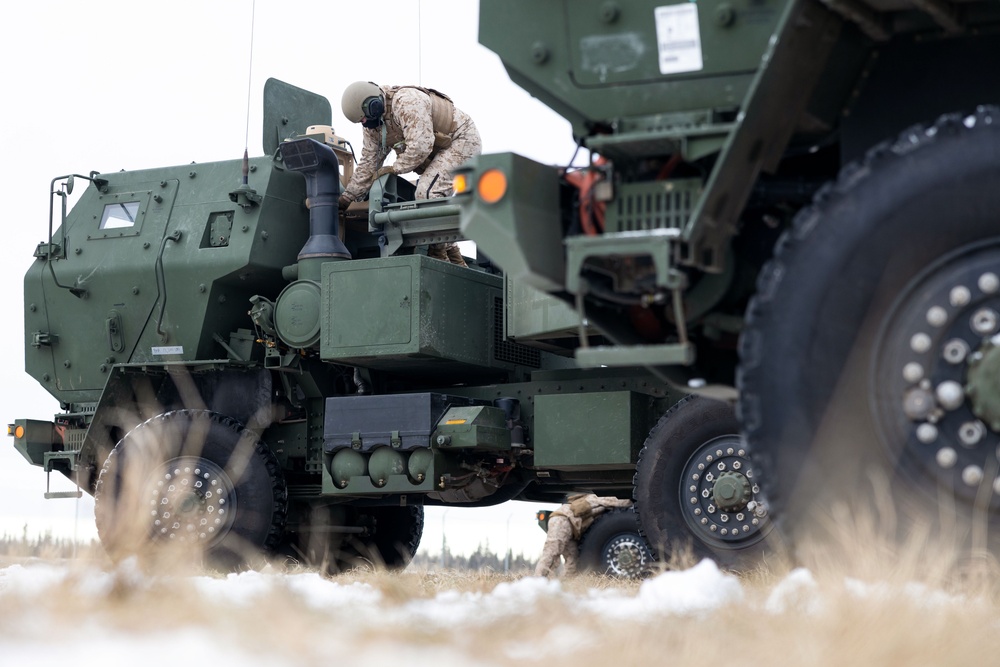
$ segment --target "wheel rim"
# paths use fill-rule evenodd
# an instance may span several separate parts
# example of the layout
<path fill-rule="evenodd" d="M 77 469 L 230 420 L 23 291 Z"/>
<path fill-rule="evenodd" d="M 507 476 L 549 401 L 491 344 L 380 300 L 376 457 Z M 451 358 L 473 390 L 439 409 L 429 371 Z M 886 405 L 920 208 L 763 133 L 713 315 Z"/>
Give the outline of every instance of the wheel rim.
<path fill-rule="evenodd" d="M 770 527 L 767 506 L 762 497 L 758 477 L 746 446 L 737 434 L 716 438 L 700 446 L 689 458 L 683 469 L 680 492 L 680 507 L 686 524 L 697 538 L 712 546 L 731 549 L 743 548 L 762 539 Z"/>
<path fill-rule="evenodd" d="M 183 544 L 199 544 L 206 547 L 213 546 L 223 539 L 233 526 L 237 508 L 235 486 L 226 472 L 215 463 L 198 457 L 181 457 L 164 463 L 152 475 L 148 484 L 151 510 L 150 536 L 155 541 Z"/>
<path fill-rule="evenodd" d="M 916 485 L 928 493 L 936 493 L 937 484 L 949 488 L 955 496 L 973 502 L 984 484 L 992 488 L 991 508 L 997 508 L 1000 489 L 997 436 L 1000 431 L 1000 304 L 1000 247 L 995 244 L 964 247 L 939 261 L 905 287 L 881 329 L 871 371 L 873 407 L 883 448 Z M 928 475 L 936 484 L 927 484 Z"/>
<path fill-rule="evenodd" d="M 606 543 L 602 555 L 602 561 L 606 566 L 608 574 L 624 578 L 638 578 L 643 576 L 649 564 L 650 556 L 641 538 L 634 534 L 622 534 L 614 537 Z"/>

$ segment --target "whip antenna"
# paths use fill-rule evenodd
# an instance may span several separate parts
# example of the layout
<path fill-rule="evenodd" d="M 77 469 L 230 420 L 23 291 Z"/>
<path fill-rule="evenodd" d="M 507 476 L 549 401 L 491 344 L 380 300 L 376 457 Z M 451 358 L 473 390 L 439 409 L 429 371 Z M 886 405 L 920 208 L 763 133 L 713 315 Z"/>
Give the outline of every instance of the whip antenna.
<path fill-rule="evenodd" d="M 248 161 L 249 128 L 251 97 L 252 83 L 253 56 L 255 15 L 255 8 L 256 0 L 253 0 L 251 14 L 250 49 L 249 55 L 248 78 L 246 112 L 245 137 L 245 149 L 243 159 L 242 184 L 247 185 L 249 168 Z"/>
<path fill-rule="evenodd" d="M 422 8 L 422 0 L 418 0 L 417 6 L 418 16 L 418 51 L 418 86 L 422 86 L 422 20 L 421 22 L 422 14 L 421 10 Z"/>

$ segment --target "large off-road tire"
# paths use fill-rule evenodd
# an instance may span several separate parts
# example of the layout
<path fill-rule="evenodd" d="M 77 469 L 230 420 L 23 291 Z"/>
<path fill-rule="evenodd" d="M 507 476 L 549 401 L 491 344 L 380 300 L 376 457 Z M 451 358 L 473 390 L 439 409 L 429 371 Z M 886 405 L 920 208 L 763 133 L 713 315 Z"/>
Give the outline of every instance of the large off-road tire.
<path fill-rule="evenodd" d="M 851 517 L 876 507 L 886 535 L 911 528 L 915 520 L 950 530 L 956 543 L 966 544 L 975 525 L 996 536 L 1000 511 L 997 440 L 1000 433 L 1000 339 L 994 338 L 1000 329 L 1000 111 L 982 107 L 970 115 L 947 115 L 930 127 L 915 127 L 870 151 L 862 162 L 844 168 L 836 182 L 824 187 L 777 244 L 775 256 L 760 274 L 757 294 L 749 306 L 740 346 L 739 411 L 772 514 L 793 545 L 806 533 L 828 536 L 829 517 Z"/>
<path fill-rule="evenodd" d="M 118 442 L 104 464 L 96 486 L 95 510 L 98 533 L 105 550 L 115 560 L 135 555 L 161 566 L 199 564 L 227 572 L 261 562 L 261 557 L 279 543 L 287 510 L 287 490 L 274 454 L 255 435 L 230 418 L 204 410 L 174 410 L 154 417 L 136 426 Z"/>
<path fill-rule="evenodd" d="M 634 501 L 642 533 L 658 559 L 666 561 L 676 551 L 691 551 L 695 556 L 712 558 L 725 567 L 740 567 L 752 564 L 761 552 L 762 543 L 770 529 L 769 518 L 760 499 L 759 475 L 739 432 L 739 424 L 729 403 L 698 396 L 688 396 L 673 406 L 650 432 L 639 455 L 634 482 Z"/>
<path fill-rule="evenodd" d="M 578 565 L 580 570 L 622 578 L 641 578 L 647 575 L 653 559 L 645 540 L 640 534 L 636 514 L 631 510 L 613 510 L 599 515 L 581 537 L 578 555 Z"/>
<path fill-rule="evenodd" d="M 423 528 L 424 514 L 422 506 L 353 507 L 344 505 L 316 506 L 305 512 L 295 533 L 290 535 L 282 550 L 290 560 L 304 563 L 327 574 L 333 574 L 359 567 L 373 567 L 391 569 L 403 569 L 408 565 L 419 546 Z"/>

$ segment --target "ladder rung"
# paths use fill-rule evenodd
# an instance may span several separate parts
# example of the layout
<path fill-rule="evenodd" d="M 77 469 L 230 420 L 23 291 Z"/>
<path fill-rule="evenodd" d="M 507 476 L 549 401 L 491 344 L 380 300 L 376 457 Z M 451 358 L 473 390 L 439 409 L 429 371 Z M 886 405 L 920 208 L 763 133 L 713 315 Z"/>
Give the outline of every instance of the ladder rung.
<path fill-rule="evenodd" d="M 78 490 L 77 491 L 55 492 L 45 492 L 44 497 L 46 499 L 73 498 L 79 498 L 83 495 L 82 491 Z"/>

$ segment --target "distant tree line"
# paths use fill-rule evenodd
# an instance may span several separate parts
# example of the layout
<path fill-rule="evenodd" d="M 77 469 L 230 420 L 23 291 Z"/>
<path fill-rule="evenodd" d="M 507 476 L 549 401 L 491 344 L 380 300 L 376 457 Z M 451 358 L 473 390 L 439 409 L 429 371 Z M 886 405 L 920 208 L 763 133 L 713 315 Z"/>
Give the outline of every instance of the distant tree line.
<path fill-rule="evenodd" d="M 415 569 L 447 569 L 473 571 L 511 572 L 517 573 L 533 570 L 536 562 L 520 553 L 514 554 L 509 551 L 504 554 L 495 553 L 487 544 L 480 543 L 475 552 L 468 555 L 453 554 L 447 544 L 443 544 L 443 552 L 432 555 L 419 551 L 410 562 Z M 23 534 L 16 536 L 5 533 L 0 539 L 0 557 L 19 558 L 65 559 L 89 556 L 101 550 L 98 540 L 75 541 L 71 538 L 56 537 L 49 533 L 30 537 L 26 525 Z"/>
<path fill-rule="evenodd" d="M 446 569 L 501 572 L 521 572 L 534 569 L 535 562 L 519 553 L 515 555 L 510 550 L 505 554 L 498 554 L 491 550 L 488 545 L 480 543 L 475 552 L 467 556 L 463 555 L 453 554 L 447 544 L 443 545 L 443 552 L 432 555 L 422 552 L 418 552 L 411 561 L 412 567 L 423 569 Z"/>
<path fill-rule="evenodd" d="M 23 558 L 43 558 L 47 559 L 64 558 L 72 558 L 90 553 L 95 549 L 99 548 L 99 544 L 96 540 L 80 541 L 64 537 L 54 537 L 50 532 L 33 537 L 29 537 L 27 524 L 21 535 L 15 536 L 5 533 L 0 539 L 0 556 Z"/>

